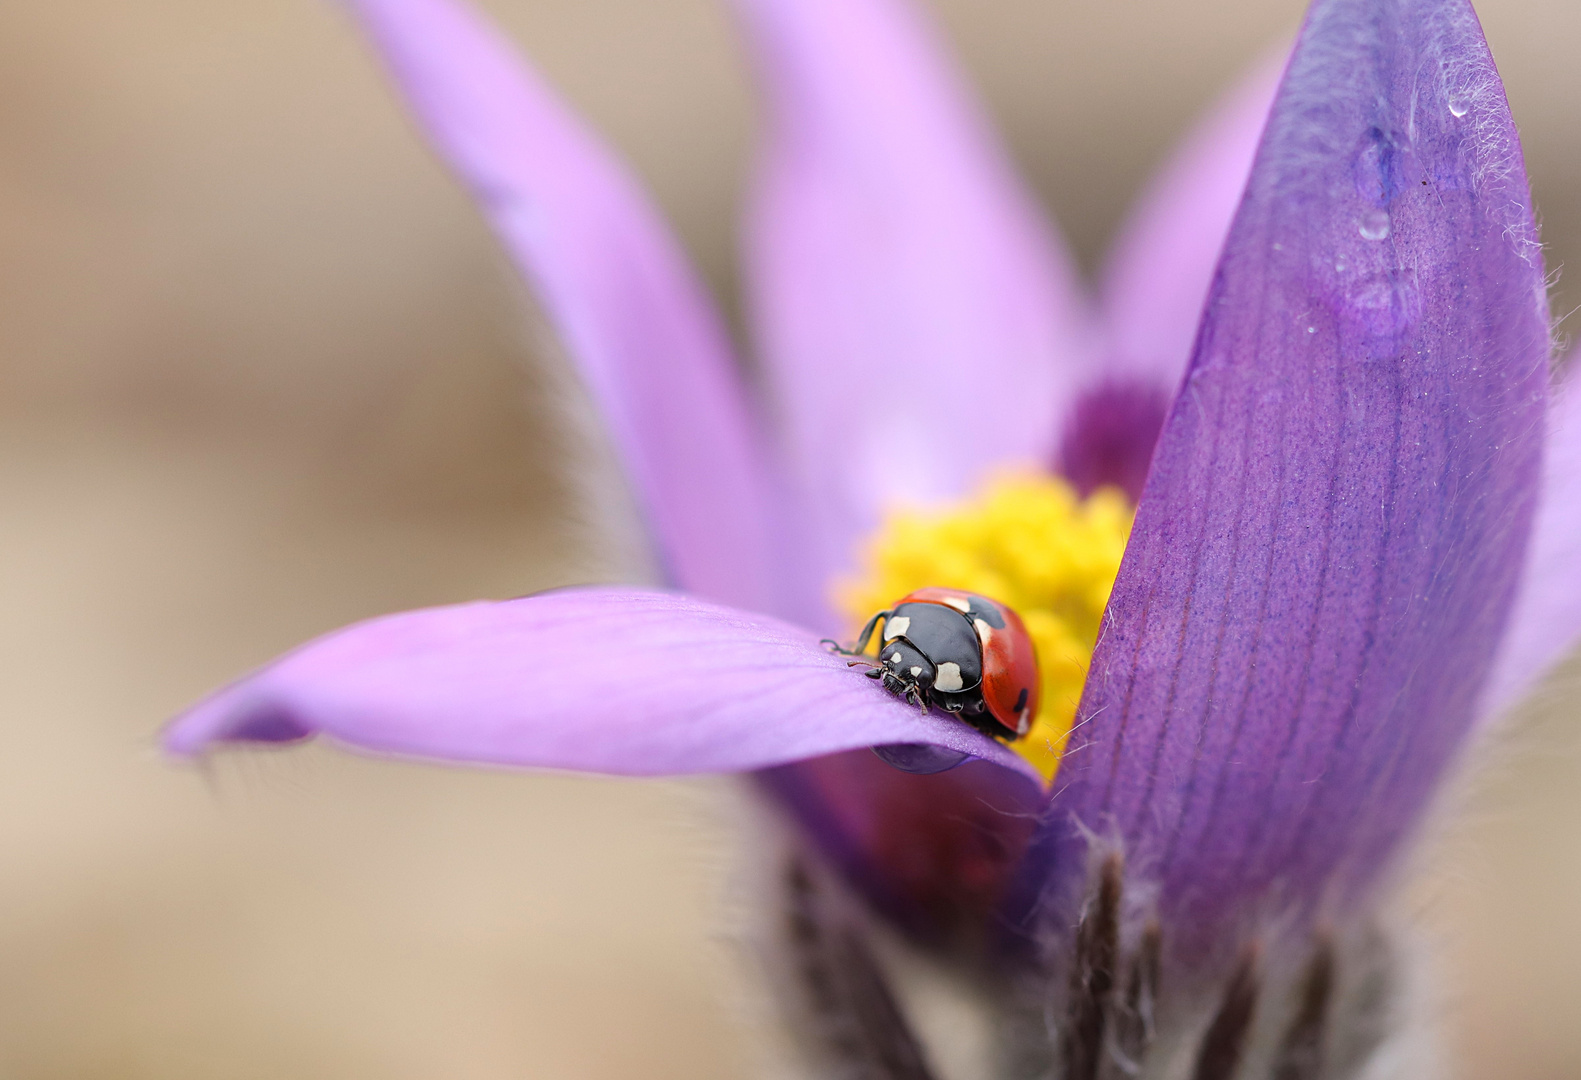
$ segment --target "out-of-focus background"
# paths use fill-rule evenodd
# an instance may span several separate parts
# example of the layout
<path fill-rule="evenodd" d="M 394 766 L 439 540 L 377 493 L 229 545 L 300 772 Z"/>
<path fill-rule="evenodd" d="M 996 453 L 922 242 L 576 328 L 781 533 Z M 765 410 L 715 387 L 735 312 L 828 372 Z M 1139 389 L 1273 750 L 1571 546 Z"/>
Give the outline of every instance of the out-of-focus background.
<path fill-rule="evenodd" d="M 734 951 L 719 939 L 729 830 L 716 786 L 509 775 L 373 762 L 319 749 L 222 760 L 206 772 L 162 761 L 153 739 L 161 720 L 214 685 L 314 633 L 388 610 L 620 575 L 619 557 L 573 499 L 565 463 L 588 449 L 552 406 L 557 361 L 533 347 L 518 294 L 480 221 L 418 143 L 343 17 L 317 0 L 15 0 L 0 6 L 0 1069 L 8 1080 L 178 1078 L 729 1078 L 752 1070 Z M 1038 192 L 1090 269 L 1134 192 L 1196 112 L 1299 17 L 1298 0 L 938 0 L 933 4 Z M 1561 693 L 1513 723 L 1501 756 L 1437 846 L 1417 907 L 1445 950 L 1445 1020 L 1464 1076 L 1540 1080 L 1581 1075 L 1573 973 L 1581 969 L 1581 710 Z M 732 305 L 733 219 L 751 153 L 752 99 L 721 0 L 492 0 L 486 5 L 647 181 L 713 284 Z M 1570 0 L 1483 0 L 1479 5 L 1522 129 L 1553 266 L 1581 257 L 1581 7 Z M 1560 281 L 1556 310 L 1581 304 L 1581 285 Z"/>

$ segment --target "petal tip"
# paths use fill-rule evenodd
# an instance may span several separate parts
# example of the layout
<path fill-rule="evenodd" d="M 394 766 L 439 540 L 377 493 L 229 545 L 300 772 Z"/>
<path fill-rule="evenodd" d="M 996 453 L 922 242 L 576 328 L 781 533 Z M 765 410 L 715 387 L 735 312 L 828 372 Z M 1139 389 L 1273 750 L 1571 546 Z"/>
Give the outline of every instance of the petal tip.
<path fill-rule="evenodd" d="M 225 694 L 184 713 L 165 728 L 161 741 L 167 754 L 180 759 L 194 759 L 204 756 L 226 744 L 236 743 L 282 745 L 303 742 L 317 733 L 296 719 L 280 703 L 256 698 L 246 701 L 228 700 Z"/>

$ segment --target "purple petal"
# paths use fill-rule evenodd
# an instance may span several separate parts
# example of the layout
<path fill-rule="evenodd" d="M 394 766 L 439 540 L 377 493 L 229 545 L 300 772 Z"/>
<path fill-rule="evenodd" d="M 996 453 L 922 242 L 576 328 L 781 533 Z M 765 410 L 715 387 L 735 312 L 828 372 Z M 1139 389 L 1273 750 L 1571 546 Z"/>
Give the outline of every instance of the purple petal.
<path fill-rule="evenodd" d="M 890 767 L 869 752 L 830 756 L 758 774 L 762 787 L 873 907 L 910 935 L 933 944 L 968 943 L 980 947 L 985 929 L 1003 901 L 1004 891 L 1024 853 L 1042 803 L 1042 789 L 1036 784 L 1006 783 L 1006 772 L 979 760 L 938 776 L 913 776 Z"/>
<path fill-rule="evenodd" d="M 166 747 L 178 755 L 193 755 L 227 742 L 284 742 L 323 733 L 344 744 L 378 753 L 504 766 L 532 766 L 631 775 L 670 775 L 746 771 L 872 745 L 924 743 L 978 757 L 1032 776 L 1018 756 L 959 722 L 903 704 L 796 627 L 675 594 L 618 588 L 568 589 L 507 602 L 480 602 L 401 613 L 353 625 L 307 644 L 220 692 L 176 720 L 165 733 Z"/>
<path fill-rule="evenodd" d="M 1104 485 L 1118 487 L 1134 502 L 1139 499 L 1145 483 L 1154 450 L 1168 412 L 1174 389 L 1146 376 L 1107 376 L 1085 389 L 1076 400 L 1063 427 L 1057 469 L 1085 497 Z"/>
<path fill-rule="evenodd" d="M 1134 499 L 1140 496 L 1155 445 L 1199 326 L 1209 285 L 1246 183 L 1287 54 L 1283 51 L 1260 62 L 1189 134 L 1139 202 L 1116 243 L 1102 278 L 1101 310 L 1106 356 L 1104 377 L 1083 391 L 1063 424 L 1059 470 L 1084 494 L 1104 485 L 1118 486 Z"/>
<path fill-rule="evenodd" d="M 1151 880 L 1178 939 L 1204 942 L 1233 922 L 1356 901 L 1413 824 L 1469 726 L 1521 572 L 1538 477 L 1549 341 L 1543 275 L 1518 139 L 1478 22 L 1466 0 L 1317 0 L 1305 25 L 1211 291 L 1203 330 L 1156 455 L 1080 709 L 1088 740 L 1063 765 L 1048 838 L 1067 872 L 1082 864 L 1073 819 L 1124 844 L 1132 872 Z"/>
<path fill-rule="evenodd" d="M 1550 409 L 1541 497 L 1533 527 L 1532 540 L 1517 599 L 1479 710 L 1479 721 L 1491 721 L 1516 704 L 1531 691 L 1544 674 L 1574 649 L 1581 636 L 1581 387 L 1572 373 L 1556 391 Z"/>
<path fill-rule="evenodd" d="M 1282 50 L 1263 59 L 1194 127 L 1144 193 L 1120 233 L 1101 276 L 1100 309 L 1112 378 L 1131 379 L 1162 388 L 1172 396 L 1180 381 L 1203 315 L 1203 304 L 1241 198 L 1289 52 Z"/>
<path fill-rule="evenodd" d="M 784 611 L 785 559 L 774 552 L 772 506 L 763 458 L 722 324 L 676 242 L 627 171 L 479 17 L 451 0 L 349 0 L 434 148 L 471 190 L 518 267 L 531 282 L 603 414 L 652 526 L 672 580 L 700 594 L 747 607 Z"/>
<path fill-rule="evenodd" d="M 761 351 L 774 386 L 799 485 L 812 506 L 821 564 L 829 571 L 847 566 L 855 540 L 873 526 L 882 507 L 892 500 L 932 500 L 960 495 L 996 464 L 1050 460 L 1055 427 L 1080 372 L 1087 322 L 1071 268 L 931 30 L 904 0 L 739 0 L 769 99 L 771 130 L 749 216 L 748 285 Z"/>

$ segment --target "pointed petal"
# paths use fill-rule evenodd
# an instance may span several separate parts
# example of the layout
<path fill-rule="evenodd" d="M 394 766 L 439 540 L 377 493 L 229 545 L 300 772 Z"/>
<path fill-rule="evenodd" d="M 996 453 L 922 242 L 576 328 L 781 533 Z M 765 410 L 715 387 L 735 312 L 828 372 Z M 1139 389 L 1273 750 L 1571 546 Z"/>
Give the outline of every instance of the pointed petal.
<path fill-rule="evenodd" d="M 1241 197 L 1288 53 L 1284 49 L 1260 61 L 1186 137 L 1143 196 L 1122 230 L 1103 273 L 1100 297 L 1104 354 L 1103 373 L 1082 391 L 1062 425 L 1059 469 L 1084 494 L 1109 484 L 1139 498 L 1170 401 L 1175 394 L 1199 326 L 1210 282 Z"/>
<path fill-rule="evenodd" d="M 1202 305 L 1246 183 L 1288 51 L 1280 51 L 1260 61 L 1188 135 L 1139 201 L 1111 251 L 1099 294 L 1104 342 L 1104 369 L 1078 396 L 1061 426 L 1058 469 L 1085 495 L 1108 483 L 1139 499 L 1160 431 L 1202 320 Z"/>
<path fill-rule="evenodd" d="M 799 483 L 811 503 L 824 567 L 842 569 L 886 502 L 957 497 L 993 465 L 1050 460 L 1054 429 L 1078 375 L 1086 321 L 1072 269 L 932 32 L 906 0 L 738 0 L 769 101 L 770 131 L 748 220 L 747 269 L 760 349 L 774 386 Z"/>
<path fill-rule="evenodd" d="M 348 0 L 434 148 L 472 193 L 520 270 L 531 283 L 602 413 L 649 519 L 671 580 L 705 596 L 764 610 L 784 610 L 775 583 L 785 577 L 783 560 L 774 554 L 771 510 L 764 461 L 722 324 L 683 253 L 646 197 L 620 164 L 479 16 L 452 0 Z"/>
<path fill-rule="evenodd" d="M 1118 236 L 1101 276 L 1100 307 L 1106 350 L 1106 372 L 1111 378 L 1136 380 L 1160 387 L 1172 396 L 1180 381 L 1202 318 L 1204 301 L 1250 173 L 1254 156 L 1289 55 L 1286 48 L 1262 58 L 1188 134 L 1139 200 Z"/>
<path fill-rule="evenodd" d="M 629 775 L 670 775 L 744 771 L 872 745 L 925 743 L 983 758 L 1030 775 L 1018 756 L 961 723 L 905 705 L 795 627 L 675 594 L 619 588 L 569 589 L 506 602 L 479 602 L 396 614 L 353 625 L 309 643 L 197 705 L 167 728 L 165 744 L 174 754 L 191 756 L 225 743 L 287 742 L 321 733 L 352 747 L 379 753 L 490 765 L 543 767 Z"/>
<path fill-rule="evenodd" d="M 1517 135 L 1477 20 L 1466 0 L 1317 0 L 1304 27 L 1213 286 L 1203 331 L 1159 445 L 1080 710 L 1089 740 L 1064 763 L 1049 823 L 1066 868 L 1081 864 L 1072 818 L 1124 842 L 1131 868 L 1156 880 L 1161 907 L 1180 937 L 1206 942 L 1228 922 L 1355 900 L 1410 828 L 1468 727 L 1515 593 L 1536 493 L 1549 346 L 1543 274 Z"/>
<path fill-rule="evenodd" d="M 1479 710 L 1479 722 L 1490 722 L 1521 701 L 1553 666 L 1573 651 L 1581 637 L 1581 388 L 1573 371 L 1556 390 L 1550 410 L 1541 497 L 1533 527 L 1531 545 L 1516 602 Z"/>

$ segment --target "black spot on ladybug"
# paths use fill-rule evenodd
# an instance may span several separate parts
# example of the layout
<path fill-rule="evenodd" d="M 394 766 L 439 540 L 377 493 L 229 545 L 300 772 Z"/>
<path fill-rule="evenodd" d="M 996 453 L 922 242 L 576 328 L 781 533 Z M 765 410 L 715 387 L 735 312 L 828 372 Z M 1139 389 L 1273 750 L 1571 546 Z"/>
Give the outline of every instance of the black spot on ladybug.
<path fill-rule="evenodd" d="M 1027 687 L 1022 687 L 1018 695 L 1013 709 L 1018 713 L 1026 707 L 1029 695 L 1029 691 Z"/>
<path fill-rule="evenodd" d="M 967 615 L 971 620 L 981 620 L 994 629 L 1004 629 L 1006 624 L 999 606 L 985 598 L 974 595 L 970 597 L 970 605 Z"/>

